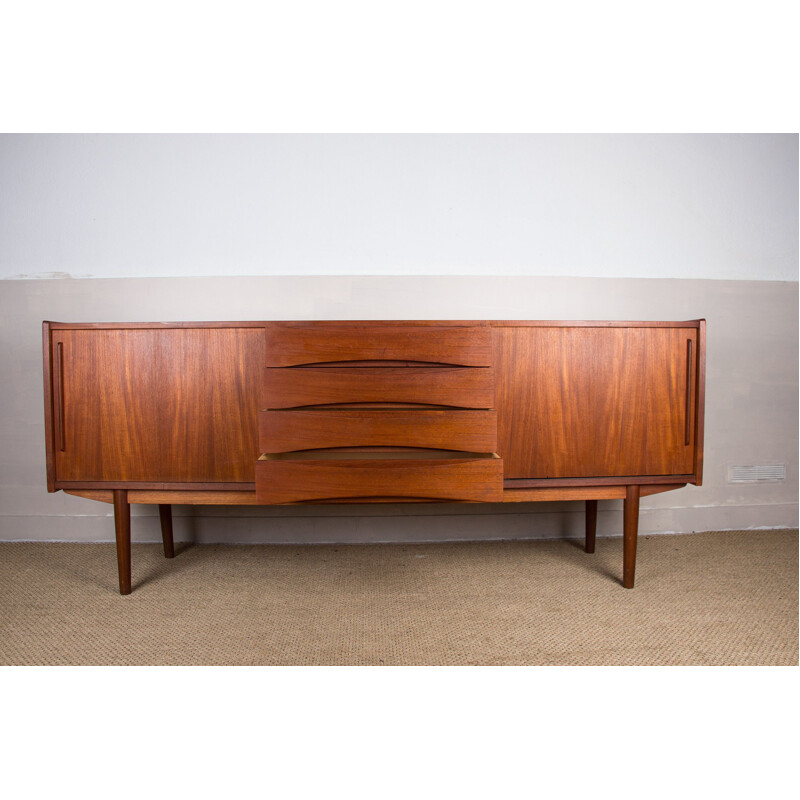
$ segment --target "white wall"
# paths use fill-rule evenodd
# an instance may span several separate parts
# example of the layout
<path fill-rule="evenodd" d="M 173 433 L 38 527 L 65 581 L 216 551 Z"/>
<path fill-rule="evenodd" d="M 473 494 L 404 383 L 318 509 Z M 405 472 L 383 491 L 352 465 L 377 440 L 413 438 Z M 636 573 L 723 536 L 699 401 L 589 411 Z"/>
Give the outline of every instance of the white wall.
<path fill-rule="evenodd" d="M 798 278 L 798 138 L 795 134 L 627 135 L 545 135 L 0 135 L 0 278 L 217 276 L 222 275 L 526 275 L 791 280 Z"/>

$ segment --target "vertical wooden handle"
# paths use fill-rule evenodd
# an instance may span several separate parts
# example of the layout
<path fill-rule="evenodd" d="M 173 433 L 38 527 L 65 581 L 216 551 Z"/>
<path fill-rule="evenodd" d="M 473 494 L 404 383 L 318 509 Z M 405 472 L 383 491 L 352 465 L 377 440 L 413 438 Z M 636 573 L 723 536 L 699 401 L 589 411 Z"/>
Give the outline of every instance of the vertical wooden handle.
<path fill-rule="evenodd" d="M 691 339 L 687 339 L 686 377 L 685 415 L 685 446 L 690 445 L 691 423 L 692 395 L 692 359 L 693 343 Z"/>
<path fill-rule="evenodd" d="M 54 402 L 54 416 L 56 447 L 62 453 L 65 449 L 64 423 L 63 382 L 63 343 L 59 341 L 56 344 L 54 355 L 54 372 L 53 376 Z"/>

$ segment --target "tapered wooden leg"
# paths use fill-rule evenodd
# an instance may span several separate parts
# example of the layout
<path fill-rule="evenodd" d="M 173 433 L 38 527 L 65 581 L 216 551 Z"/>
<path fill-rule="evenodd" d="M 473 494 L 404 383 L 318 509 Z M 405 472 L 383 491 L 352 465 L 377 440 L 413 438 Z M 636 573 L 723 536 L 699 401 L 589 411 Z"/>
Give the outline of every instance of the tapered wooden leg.
<path fill-rule="evenodd" d="M 585 522 L 586 526 L 585 533 L 585 553 L 595 553 L 595 546 L 598 500 L 587 500 L 585 503 L 586 508 L 585 515 Z"/>
<path fill-rule="evenodd" d="M 638 531 L 638 526 L 640 491 L 639 485 L 628 485 L 626 489 L 626 496 L 624 502 L 623 582 L 624 588 L 634 588 L 634 583 L 636 554 Z"/>
<path fill-rule="evenodd" d="M 171 558 L 175 557 L 173 535 L 171 504 L 159 504 L 159 511 L 164 552 L 165 558 Z"/>
<path fill-rule="evenodd" d="M 130 506 L 128 502 L 126 490 L 114 490 L 113 495 L 115 527 L 119 577 L 120 594 L 126 595 L 131 593 L 131 541 L 130 518 Z"/>

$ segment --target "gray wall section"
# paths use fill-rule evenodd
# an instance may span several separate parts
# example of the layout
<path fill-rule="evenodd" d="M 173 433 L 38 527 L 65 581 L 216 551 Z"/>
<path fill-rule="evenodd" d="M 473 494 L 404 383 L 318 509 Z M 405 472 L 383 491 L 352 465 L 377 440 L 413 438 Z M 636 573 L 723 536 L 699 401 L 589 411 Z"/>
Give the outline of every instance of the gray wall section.
<path fill-rule="evenodd" d="M 112 541 L 111 506 L 46 490 L 41 361 L 41 321 L 137 321 L 307 319 L 562 319 L 678 320 L 705 317 L 708 322 L 704 484 L 643 499 L 640 530 L 645 533 L 797 526 L 798 490 L 798 286 L 797 282 L 525 277 L 321 277 L 166 278 L 2 281 L 0 291 L 0 540 Z M 339 542 L 581 536 L 583 521 L 581 503 L 541 503 L 537 504 L 284 507 L 272 508 L 177 507 L 176 536 L 180 539 L 227 542 Z M 731 485 L 725 482 L 728 464 L 786 463 L 787 481 L 773 484 Z M 134 541 L 155 541 L 160 537 L 155 507 L 134 507 Z M 621 534 L 621 501 L 600 501 L 599 535 Z"/>

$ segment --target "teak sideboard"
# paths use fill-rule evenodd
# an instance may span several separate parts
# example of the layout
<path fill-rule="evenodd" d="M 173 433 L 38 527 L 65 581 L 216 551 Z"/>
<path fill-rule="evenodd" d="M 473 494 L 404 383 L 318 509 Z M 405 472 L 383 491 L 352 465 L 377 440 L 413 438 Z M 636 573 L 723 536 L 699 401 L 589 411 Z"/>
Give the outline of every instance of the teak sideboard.
<path fill-rule="evenodd" d="M 43 323 L 44 391 L 48 489 L 113 503 L 121 594 L 131 592 L 130 503 L 159 505 L 165 557 L 174 557 L 171 504 L 287 504 L 340 502 L 511 502 L 582 500 L 586 505 L 585 552 L 594 552 L 598 499 L 623 499 L 623 587 L 633 588 L 640 497 L 702 482 L 705 369 L 705 322 L 470 321 L 115 323 Z"/>

